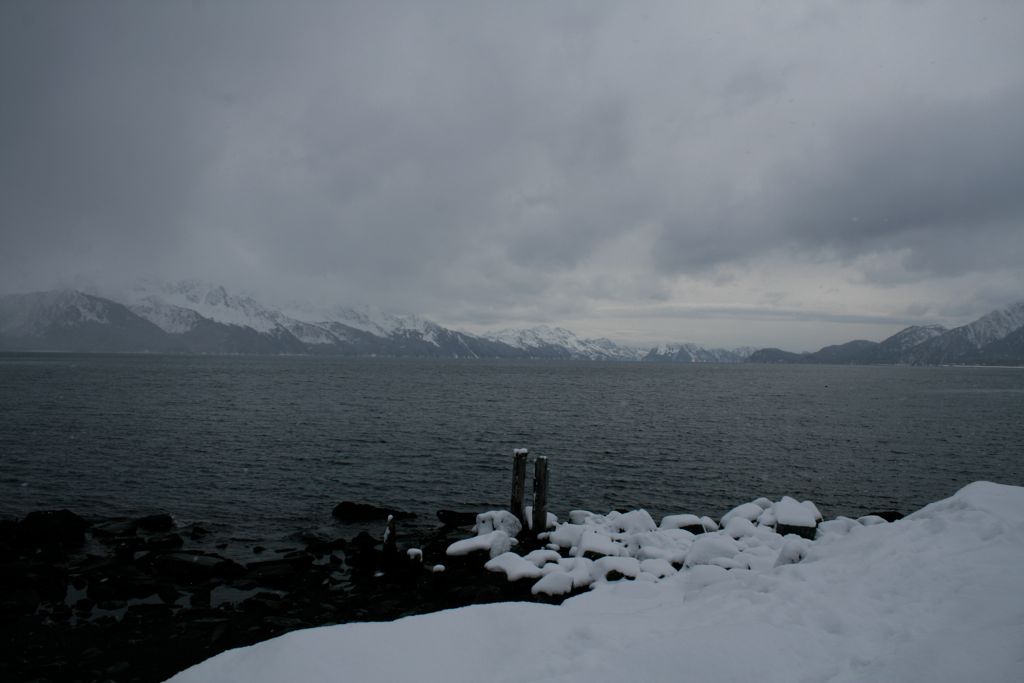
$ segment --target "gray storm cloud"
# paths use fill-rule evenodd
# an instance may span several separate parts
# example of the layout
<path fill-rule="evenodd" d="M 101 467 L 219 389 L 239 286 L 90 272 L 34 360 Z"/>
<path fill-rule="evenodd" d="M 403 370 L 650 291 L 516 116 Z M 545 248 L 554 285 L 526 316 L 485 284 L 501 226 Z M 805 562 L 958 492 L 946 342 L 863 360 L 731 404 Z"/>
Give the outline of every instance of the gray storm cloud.
<path fill-rule="evenodd" d="M 912 322 L 952 307 L 979 314 L 1024 287 L 1024 71 L 1019 28 L 1024 8 L 1012 3 L 822 3 L 768 7 L 757 3 L 651 3 L 630 7 L 609 3 L 414 3 L 109 2 L 9 2 L 0 7 L 0 288 L 35 289 L 80 277 L 113 284 L 140 276 L 199 277 L 284 298 L 305 295 L 415 310 L 461 326 L 567 320 L 613 336 L 619 323 L 642 336 L 644 311 L 772 308 L 796 322 L 811 318 Z M 696 336 L 682 323 L 670 329 L 652 326 L 647 337 Z M 822 264 L 835 263 L 843 283 L 821 280 Z M 695 324 L 713 331 L 714 320 L 694 315 Z M 629 311 L 618 324 L 608 311 Z"/>

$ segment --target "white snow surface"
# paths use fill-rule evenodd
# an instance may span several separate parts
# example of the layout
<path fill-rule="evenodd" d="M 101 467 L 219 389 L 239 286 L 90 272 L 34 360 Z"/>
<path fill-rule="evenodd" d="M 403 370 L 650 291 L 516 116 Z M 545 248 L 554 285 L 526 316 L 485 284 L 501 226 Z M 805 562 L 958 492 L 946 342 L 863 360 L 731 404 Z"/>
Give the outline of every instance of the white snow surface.
<path fill-rule="evenodd" d="M 452 543 L 446 550 L 446 554 L 453 557 L 462 556 L 481 551 L 487 551 L 492 559 L 509 551 L 513 541 L 506 532 L 501 530 L 494 531 Z"/>
<path fill-rule="evenodd" d="M 792 498 L 787 496 L 774 504 L 772 510 L 777 523 L 791 526 L 808 527 L 814 527 L 816 523 L 817 509 L 810 501 L 799 502 Z"/>
<path fill-rule="evenodd" d="M 639 572 L 636 581 L 596 582 L 592 590 L 556 606 L 531 603 L 504 603 L 474 606 L 380 623 L 356 623 L 297 631 L 260 644 L 222 653 L 172 678 L 174 682 L 382 681 L 415 680 L 424 683 L 542 681 L 593 683 L 631 681 L 827 681 L 837 683 L 868 681 L 939 683 L 969 681 L 976 683 L 1024 680 L 1024 593 L 1019 586 L 1024 557 L 1024 488 L 978 481 L 898 522 L 865 526 L 845 520 L 812 542 L 789 535 L 767 565 L 754 563 L 754 570 L 703 565 L 673 573 L 669 564 L 629 562 L 627 557 L 606 557 L 604 564 Z M 545 573 L 540 587 L 556 595 L 564 590 L 576 573 Z M 585 558 L 563 558 L 561 564 L 586 570 Z"/>

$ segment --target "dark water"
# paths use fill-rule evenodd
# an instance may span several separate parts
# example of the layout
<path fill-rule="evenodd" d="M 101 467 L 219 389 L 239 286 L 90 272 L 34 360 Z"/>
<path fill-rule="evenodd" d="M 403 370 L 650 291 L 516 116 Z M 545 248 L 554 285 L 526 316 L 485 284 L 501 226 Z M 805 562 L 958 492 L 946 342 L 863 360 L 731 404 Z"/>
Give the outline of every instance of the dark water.
<path fill-rule="evenodd" d="M 349 498 L 408 509 L 431 519 L 436 508 L 479 509 L 507 505 L 512 448 L 525 447 L 551 458 L 551 507 L 560 515 L 574 508 L 646 507 L 654 516 L 680 511 L 716 515 L 757 496 L 791 495 L 816 501 L 826 516 L 894 507 L 908 512 L 977 479 L 1024 485 L 1024 369 L 723 365 L 677 365 L 218 357 L 0 355 L 0 515 L 21 515 L 33 509 L 68 507 L 84 515 L 127 515 L 166 509 L 183 522 L 200 521 L 258 535 L 328 523 L 334 503 Z"/>

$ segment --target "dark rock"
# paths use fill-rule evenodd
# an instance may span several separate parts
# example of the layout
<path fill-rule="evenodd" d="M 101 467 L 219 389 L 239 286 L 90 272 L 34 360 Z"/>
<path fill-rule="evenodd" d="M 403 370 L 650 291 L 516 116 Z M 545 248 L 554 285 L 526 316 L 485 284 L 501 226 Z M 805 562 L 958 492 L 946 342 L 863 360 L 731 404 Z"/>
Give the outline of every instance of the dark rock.
<path fill-rule="evenodd" d="M 146 539 L 144 546 L 147 550 L 172 550 L 183 547 L 184 542 L 181 536 L 176 533 L 166 533 L 152 536 Z"/>
<path fill-rule="evenodd" d="M 135 521 L 137 529 L 147 532 L 152 533 L 168 532 L 175 528 L 176 524 L 170 514 L 164 513 L 159 513 L 140 518 Z"/>
<path fill-rule="evenodd" d="M 275 587 L 288 587 L 297 580 L 297 575 L 312 565 L 312 556 L 306 555 L 306 559 L 295 558 L 272 560 L 249 563 L 246 567 L 246 573 L 241 577 L 245 580 L 253 581 L 260 585 Z"/>
<path fill-rule="evenodd" d="M 133 536 L 136 534 L 137 525 L 136 521 L 127 519 L 115 519 L 94 525 L 90 530 L 92 534 L 100 540 L 105 542 L 109 539 Z"/>
<path fill-rule="evenodd" d="M 0 621 L 4 621 L 11 616 L 22 614 L 30 614 L 36 611 L 40 602 L 40 596 L 36 591 L 30 588 L 22 588 L 17 590 L 0 592 Z"/>
<path fill-rule="evenodd" d="M 8 545 L 13 545 L 16 541 L 18 523 L 16 519 L 10 518 L 0 518 L 0 543 Z"/>
<path fill-rule="evenodd" d="M 352 548 L 356 550 L 367 550 L 381 544 L 381 541 L 376 540 L 367 531 L 362 531 L 354 537 L 351 543 Z"/>
<path fill-rule="evenodd" d="M 415 514 L 408 512 L 361 503 L 349 501 L 342 501 L 332 511 L 333 517 L 342 522 L 349 523 L 380 521 L 385 521 L 389 515 L 393 516 L 397 519 L 408 519 L 415 518 Z"/>
<path fill-rule="evenodd" d="M 120 661 L 106 668 L 105 672 L 110 676 L 116 677 L 129 671 L 131 667 L 129 663 L 125 661 Z"/>
<path fill-rule="evenodd" d="M 125 621 L 143 623 L 157 621 L 169 618 L 172 614 L 170 607 L 165 604 L 137 604 L 128 607 L 124 617 Z"/>
<path fill-rule="evenodd" d="M 169 584 L 161 584 L 158 589 L 157 594 L 164 603 L 168 605 L 174 605 L 181 596 L 183 594 Z"/>
<path fill-rule="evenodd" d="M 288 607 L 288 603 L 277 595 L 272 593 L 261 592 L 243 601 L 240 606 L 242 610 L 253 614 L 260 617 L 284 613 Z"/>
<path fill-rule="evenodd" d="M 879 512 L 869 513 L 872 515 L 880 517 L 890 523 L 904 518 L 904 516 L 901 512 L 894 510 L 885 510 Z"/>
<path fill-rule="evenodd" d="M 475 524 L 477 513 L 471 512 L 463 512 L 448 510 L 438 510 L 436 514 L 441 523 L 447 527 L 458 527 L 471 526 Z"/>
<path fill-rule="evenodd" d="M 794 534 L 810 540 L 814 539 L 816 532 L 816 526 L 811 527 L 803 526 L 788 525 L 780 523 L 776 525 L 775 530 L 780 535 Z"/>
<path fill-rule="evenodd" d="M 211 605 L 211 589 L 204 587 L 191 592 L 190 603 L 193 608 L 209 608 Z"/>
<path fill-rule="evenodd" d="M 35 590 L 43 601 L 55 603 L 63 603 L 67 592 L 68 579 L 65 571 L 59 567 L 46 564 L 35 564 L 26 574 L 25 579 Z"/>
<path fill-rule="evenodd" d="M 62 602 L 58 604 L 54 605 L 51 611 L 51 615 L 53 619 L 61 621 L 67 621 L 72 615 L 72 609 Z"/>
<path fill-rule="evenodd" d="M 319 557 L 338 549 L 343 549 L 347 544 L 344 539 L 339 539 L 331 540 L 316 534 L 307 532 L 300 535 L 300 539 L 305 545 L 307 551 Z"/>
<path fill-rule="evenodd" d="M 244 571 L 243 567 L 232 561 L 219 555 L 196 552 L 174 552 L 155 557 L 153 563 L 154 567 L 162 574 L 189 583 L 205 580 L 214 577 L 228 577 L 241 575 Z"/>
<path fill-rule="evenodd" d="M 681 527 L 682 529 L 687 531 L 695 535 L 703 534 L 705 531 L 703 525 L 698 524 L 696 525 L 689 525 Z"/>
<path fill-rule="evenodd" d="M 190 539 L 193 540 L 199 540 L 204 538 L 210 534 L 209 530 L 197 524 L 192 524 L 187 529 L 182 531 L 187 531 Z"/>
<path fill-rule="evenodd" d="M 58 546 L 65 548 L 76 548 L 81 546 L 85 539 L 85 531 L 89 525 L 84 519 L 67 509 L 52 511 L 38 511 L 30 513 L 18 523 L 15 536 L 17 544 L 26 547 Z"/>
<path fill-rule="evenodd" d="M 135 537 L 119 539 L 113 546 L 113 552 L 115 557 L 124 562 L 129 562 L 134 560 L 136 553 L 142 550 L 146 547 L 143 539 Z"/>
<path fill-rule="evenodd" d="M 127 606 L 127 601 L 116 599 L 108 599 L 106 600 L 98 601 L 96 606 L 100 609 L 110 611 L 114 611 L 126 608 Z"/>

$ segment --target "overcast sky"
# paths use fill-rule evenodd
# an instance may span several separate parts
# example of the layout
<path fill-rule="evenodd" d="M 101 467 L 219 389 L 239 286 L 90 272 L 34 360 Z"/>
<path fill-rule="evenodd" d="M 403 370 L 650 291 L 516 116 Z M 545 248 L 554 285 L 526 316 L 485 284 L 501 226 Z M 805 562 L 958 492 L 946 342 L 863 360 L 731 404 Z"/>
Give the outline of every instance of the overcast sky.
<path fill-rule="evenodd" d="M 1018 2 L 482 2 L 28 1 L 0 2 L 0 291 L 25 291 L 75 283 L 114 289 L 139 277 L 202 278 L 278 302 L 291 298 L 379 305 L 471 331 L 546 323 L 627 342 L 693 341 L 707 345 L 773 345 L 798 351 L 860 337 L 877 340 L 918 322 L 962 323 L 1024 296 L 1024 3 Z"/>

